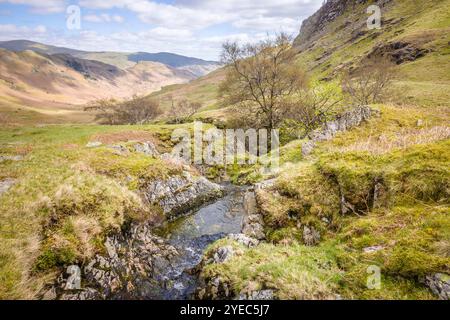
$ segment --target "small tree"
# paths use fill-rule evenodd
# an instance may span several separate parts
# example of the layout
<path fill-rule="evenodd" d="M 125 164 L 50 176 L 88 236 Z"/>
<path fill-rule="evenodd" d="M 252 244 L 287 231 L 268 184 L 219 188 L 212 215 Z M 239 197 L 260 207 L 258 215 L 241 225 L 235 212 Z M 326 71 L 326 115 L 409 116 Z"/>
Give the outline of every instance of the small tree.
<path fill-rule="evenodd" d="M 305 73 L 295 65 L 296 52 L 291 45 L 291 39 L 284 34 L 279 34 L 274 41 L 269 39 L 256 44 L 248 44 L 241 46 L 234 42 L 228 42 L 223 45 L 222 62 L 228 66 L 226 80 L 221 84 L 220 91 L 222 103 L 228 106 L 235 106 L 235 110 L 240 114 L 239 118 L 253 127 L 262 127 L 270 130 L 278 126 L 288 111 L 285 100 L 293 94 L 305 87 L 306 81 Z"/>
<path fill-rule="evenodd" d="M 294 95 L 286 101 L 288 112 L 282 126 L 282 132 L 287 140 L 302 138 L 315 129 L 332 118 L 341 111 L 342 92 L 339 90 L 339 86 L 332 82 L 328 83 L 324 83 L 314 82 L 304 89 Z"/>
<path fill-rule="evenodd" d="M 162 113 L 158 102 L 144 97 L 135 96 L 128 100 L 121 102 L 114 99 L 108 99 L 98 100 L 84 110 L 96 112 L 96 120 L 103 124 L 115 125 L 120 124 L 144 124 L 154 119 Z"/>
<path fill-rule="evenodd" d="M 354 71 L 347 71 L 342 78 L 342 83 L 343 91 L 348 94 L 352 103 L 356 105 L 367 105 L 373 103 L 381 102 L 394 76 L 394 65 L 387 57 L 378 57 L 365 60 L 363 64 Z"/>
<path fill-rule="evenodd" d="M 171 108 L 169 111 L 167 116 L 169 117 L 171 123 L 178 124 L 183 123 L 189 120 L 202 106 L 202 104 L 198 102 L 192 102 L 186 99 L 184 99 L 176 103 L 171 96 Z"/>

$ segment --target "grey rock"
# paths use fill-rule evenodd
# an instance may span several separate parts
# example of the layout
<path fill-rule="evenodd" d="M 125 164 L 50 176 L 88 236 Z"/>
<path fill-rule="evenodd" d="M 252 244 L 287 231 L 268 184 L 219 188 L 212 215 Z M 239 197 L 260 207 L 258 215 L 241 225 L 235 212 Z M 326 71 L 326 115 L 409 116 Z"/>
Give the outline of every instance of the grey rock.
<path fill-rule="evenodd" d="M 320 241 L 320 237 L 321 239 L 320 233 L 313 227 L 304 226 L 303 229 L 303 240 L 306 246 L 313 246 L 318 244 Z"/>
<path fill-rule="evenodd" d="M 372 253 L 377 252 L 384 249 L 384 247 L 382 246 L 373 246 L 369 247 L 363 248 L 363 252 L 366 253 Z"/>
<path fill-rule="evenodd" d="M 231 234 L 227 236 L 229 237 L 228 238 L 237 242 L 249 248 L 257 246 L 259 243 L 259 241 L 257 239 L 249 237 L 244 234 Z"/>
<path fill-rule="evenodd" d="M 301 148 L 302 154 L 303 156 L 307 156 L 307 155 L 311 154 L 316 145 L 315 142 L 311 141 L 312 140 L 308 140 L 304 142 L 303 141 Z"/>
<path fill-rule="evenodd" d="M 87 148 L 94 148 L 102 146 L 102 142 L 96 141 L 91 141 L 93 142 L 88 142 L 86 145 Z"/>
<path fill-rule="evenodd" d="M 114 154 L 121 156 L 126 156 L 130 154 L 129 150 L 125 147 L 120 145 L 111 145 L 113 146 L 109 146 L 109 148 L 113 149 Z"/>
<path fill-rule="evenodd" d="M 163 239 L 152 234 L 150 227 L 144 224 L 133 224 L 127 233 L 109 236 L 104 244 L 108 255 L 97 255 L 83 267 L 83 287 L 75 293 L 76 286 L 64 289 L 59 299 L 71 300 L 114 299 L 123 297 L 132 298 L 154 297 L 144 295 L 150 292 L 157 292 L 164 285 L 163 276 L 170 269 L 178 254 L 176 248 L 170 245 Z M 150 279 L 158 279 L 162 281 L 150 281 Z"/>
<path fill-rule="evenodd" d="M 241 294 L 238 299 L 239 300 L 273 300 L 274 298 L 274 294 L 273 290 L 262 290 L 258 291 L 254 291 L 248 294 Z"/>
<path fill-rule="evenodd" d="M 213 262 L 217 264 L 223 263 L 227 261 L 233 257 L 235 253 L 233 247 L 229 246 L 223 246 L 225 247 L 221 247 L 216 250 L 213 255 Z"/>
<path fill-rule="evenodd" d="M 7 155 L 0 155 L 0 163 L 6 161 L 19 161 L 23 160 L 24 157 L 19 155 L 13 155 L 15 156 Z"/>
<path fill-rule="evenodd" d="M 435 274 L 426 276 L 425 280 L 425 284 L 430 288 L 432 292 L 436 295 L 442 300 L 450 300 L 450 276 L 446 274 L 438 273 Z"/>
<path fill-rule="evenodd" d="M 193 177 L 189 172 L 185 172 L 180 176 L 172 177 L 166 180 L 159 180 L 150 182 L 142 189 L 145 197 L 149 203 L 160 205 L 167 217 L 174 218 L 187 212 L 197 207 L 222 195 L 223 191 L 222 187 L 209 181 L 203 177 Z"/>
<path fill-rule="evenodd" d="M 244 195 L 244 210 L 245 210 L 247 215 L 253 215 L 258 213 L 257 203 L 256 200 L 255 193 L 253 192 L 247 191 Z"/>
<path fill-rule="evenodd" d="M 265 238 L 264 228 L 262 224 L 255 222 L 257 223 L 248 222 L 249 220 L 248 219 L 244 219 L 244 225 L 242 229 L 242 233 L 249 237 L 254 238 L 258 240 L 264 240 Z"/>
<path fill-rule="evenodd" d="M 271 180 L 266 180 L 255 184 L 254 187 L 255 191 L 266 189 L 273 187 L 275 185 L 276 179 L 269 179 Z"/>
<path fill-rule="evenodd" d="M 6 192 L 15 184 L 15 180 L 13 179 L 6 179 L 1 181 L 0 182 L 0 195 Z"/>
<path fill-rule="evenodd" d="M 349 130 L 355 127 L 360 126 L 363 122 L 367 120 L 376 112 L 367 106 L 361 106 L 349 111 L 344 113 L 337 117 L 336 120 L 328 122 L 322 127 L 311 132 L 308 137 L 310 139 L 302 143 L 302 152 L 303 156 L 309 155 L 314 149 L 317 142 L 331 140 L 337 133 Z"/>
<path fill-rule="evenodd" d="M 134 148 L 136 152 L 145 154 L 149 156 L 155 157 L 159 156 L 159 153 L 156 148 L 154 144 L 150 142 L 145 142 L 143 143 L 139 143 L 134 145 Z"/>

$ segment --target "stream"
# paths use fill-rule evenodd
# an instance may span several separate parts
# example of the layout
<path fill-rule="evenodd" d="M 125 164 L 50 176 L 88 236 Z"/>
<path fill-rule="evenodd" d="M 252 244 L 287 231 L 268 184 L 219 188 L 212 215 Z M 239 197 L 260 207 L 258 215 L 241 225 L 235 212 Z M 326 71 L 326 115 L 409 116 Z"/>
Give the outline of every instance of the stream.
<path fill-rule="evenodd" d="M 191 298 L 198 284 L 197 277 L 189 272 L 200 263 L 205 249 L 215 241 L 225 237 L 229 234 L 241 233 L 242 221 L 244 216 L 244 212 L 243 198 L 246 188 L 234 186 L 230 184 L 224 186 L 225 190 L 225 196 L 217 200 L 213 203 L 206 205 L 189 215 L 168 223 L 154 232 L 159 236 L 167 239 L 168 243 L 175 247 L 179 253 L 176 258 L 172 261 L 171 266 L 161 276 L 159 280 L 162 284 L 161 289 L 156 298 L 165 299 L 187 299 Z"/>

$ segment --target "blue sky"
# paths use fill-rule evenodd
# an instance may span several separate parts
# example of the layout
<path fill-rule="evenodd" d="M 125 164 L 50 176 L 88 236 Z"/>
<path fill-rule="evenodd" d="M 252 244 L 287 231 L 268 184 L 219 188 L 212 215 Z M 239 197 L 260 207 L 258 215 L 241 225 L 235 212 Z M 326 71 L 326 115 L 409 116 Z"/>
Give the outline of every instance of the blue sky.
<path fill-rule="evenodd" d="M 244 42 L 257 41 L 273 33 L 283 31 L 295 36 L 298 32 L 302 20 L 314 13 L 322 5 L 322 0 L 180 0 L 0 0 L 0 40 L 25 39 L 61 46 L 90 51 L 157 52 L 165 51 L 212 60 L 218 60 L 222 43 L 227 40 L 236 40 Z M 69 17 L 68 8 L 73 5 L 80 9 L 80 28 L 67 28 L 67 21 Z"/>

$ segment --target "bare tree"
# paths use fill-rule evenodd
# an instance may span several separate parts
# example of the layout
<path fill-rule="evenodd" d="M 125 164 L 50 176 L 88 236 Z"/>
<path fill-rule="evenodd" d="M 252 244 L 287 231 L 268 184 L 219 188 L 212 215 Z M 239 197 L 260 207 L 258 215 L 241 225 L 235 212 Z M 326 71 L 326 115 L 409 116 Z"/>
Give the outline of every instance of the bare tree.
<path fill-rule="evenodd" d="M 367 59 L 355 70 L 344 73 L 342 80 L 343 91 L 349 95 L 352 103 L 356 105 L 367 105 L 373 103 L 381 102 L 394 76 L 394 65 L 387 57 L 379 57 L 375 58 Z"/>
<path fill-rule="evenodd" d="M 146 97 L 140 97 L 135 95 L 131 99 L 122 102 L 112 99 L 104 99 L 95 102 L 84 110 L 96 112 L 96 120 L 103 124 L 115 125 L 120 124 L 144 124 L 154 119 L 161 114 L 161 110 L 159 106 L 159 103 Z"/>
<path fill-rule="evenodd" d="M 287 100 L 288 106 L 287 108 L 289 111 L 286 118 L 295 121 L 296 124 L 301 130 L 304 136 L 332 118 L 339 110 L 338 106 L 342 100 L 342 94 L 336 87 L 334 83 L 328 83 L 324 84 L 316 83 L 312 83 L 306 88 L 293 96 L 291 100 Z"/>
<path fill-rule="evenodd" d="M 241 114 L 240 119 L 249 122 L 253 126 L 258 126 L 270 130 L 277 127 L 289 110 L 286 107 L 285 99 L 286 99 L 306 86 L 306 77 L 304 72 L 295 65 L 296 51 L 291 47 L 291 38 L 284 34 L 279 34 L 275 40 L 268 39 L 256 44 L 248 44 L 241 46 L 235 42 L 228 42 L 223 45 L 222 62 L 228 66 L 226 80 L 221 84 L 220 91 L 222 103 L 228 106 L 235 106 L 235 110 Z"/>
<path fill-rule="evenodd" d="M 171 123 L 178 124 L 183 123 L 189 120 L 202 106 L 202 104 L 198 102 L 192 102 L 186 99 L 181 100 L 177 104 L 171 96 L 171 108 L 167 115 L 169 118 Z"/>

